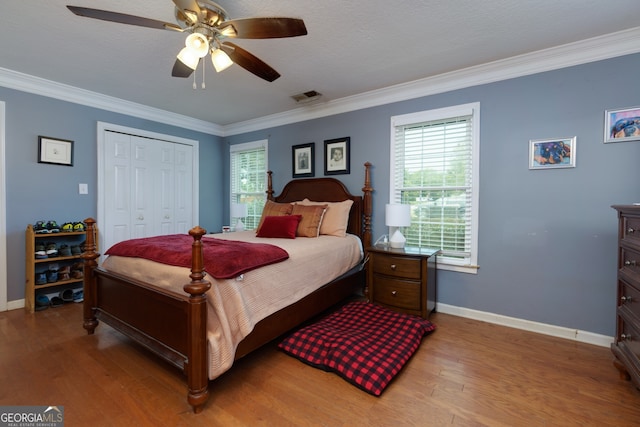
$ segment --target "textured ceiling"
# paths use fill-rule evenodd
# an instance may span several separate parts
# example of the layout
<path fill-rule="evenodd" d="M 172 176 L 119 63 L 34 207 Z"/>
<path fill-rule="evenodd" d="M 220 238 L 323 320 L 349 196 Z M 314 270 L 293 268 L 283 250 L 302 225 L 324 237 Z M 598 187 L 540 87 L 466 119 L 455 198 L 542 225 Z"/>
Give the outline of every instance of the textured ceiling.
<path fill-rule="evenodd" d="M 639 26 L 640 0 L 481 0 L 400 0 L 393 2 L 374 0 L 326 0 L 321 2 L 308 0 L 218 0 L 232 18 L 271 16 L 304 18 L 309 34 L 303 37 L 265 40 L 240 40 L 234 41 L 279 71 L 282 77 L 270 84 L 235 65 L 220 74 L 207 62 L 205 72 L 206 89 L 192 89 L 193 79 L 171 78 L 171 69 L 177 53 L 184 45 L 184 34 L 95 20 L 74 15 L 66 8 L 67 4 L 97 8 L 175 23 L 173 3 L 169 0 L 107 0 L 103 1 L 13 0 L 0 3 L 0 67 L 221 125 L 227 125 L 288 111 L 299 107 L 290 96 L 313 89 L 324 95 L 319 102 L 336 100 L 395 85 L 624 30 Z M 198 88 L 203 77 L 201 66 L 196 72 Z"/>

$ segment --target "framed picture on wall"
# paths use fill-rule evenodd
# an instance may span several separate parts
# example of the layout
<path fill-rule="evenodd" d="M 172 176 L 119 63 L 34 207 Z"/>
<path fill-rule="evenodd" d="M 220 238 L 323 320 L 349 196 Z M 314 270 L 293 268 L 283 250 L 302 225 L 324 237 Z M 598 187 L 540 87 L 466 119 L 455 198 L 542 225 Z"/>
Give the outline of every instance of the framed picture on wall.
<path fill-rule="evenodd" d="M 575 167 L 576 151 L 576 136 L 568 138 L 540 139 L 530 140 L 529 145 L 529 169 L 543 169 L 566 168 L 571 168 Z"/>
<path fill-rule="evenodd" d="M 324 167 L 325 165 L 325 175 L 350 174 L 350 137 L 345 137 L 343 138 L 333 139 L 324 141 L 325 152 L 324 156 L 325 160 Z"/>
<path fill-rule="evenodd" d="M 605 110 L 604 143 L 633 141 L 640 140 L 640 107 L 630 107 L 632 108 L 615 109 Z"/>
<path fill-rule="evenodd" d="M 38 163 L 45 163 L 69 166 L 73 166 L 73 141 L 53 138 L 42 136 L 38 136 Z"/>
<path fill-rule="evenodd" d="M 293 178 L 311 177 L 315 176 L 314 166 L 315 162 L 314 149 L 315 143 L 309 143 L 292 146 L 292 162 Z"/>

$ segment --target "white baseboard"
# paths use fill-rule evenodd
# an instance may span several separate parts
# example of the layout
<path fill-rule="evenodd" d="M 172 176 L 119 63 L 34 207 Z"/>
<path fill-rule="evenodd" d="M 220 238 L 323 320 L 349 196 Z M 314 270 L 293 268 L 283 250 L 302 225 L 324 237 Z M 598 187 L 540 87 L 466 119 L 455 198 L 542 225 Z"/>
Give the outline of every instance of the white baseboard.
<path fill-rule="evenodd" d="M 614 337 L 552 325 L 511 317 L 445 304 L 437 303 L 436 310 L 438 312 L 472 319 L 514 328 L 528 331 L 572 340 L 604 347 L 609 347 L 614 340 Z"/>
<path fill-rule="evenodd" d="M 25 307 L 25 299 L 21 299 L 19 300 L 9 301 L 7 304 L 7 310 L 11 310 L 23 308 Z"/>

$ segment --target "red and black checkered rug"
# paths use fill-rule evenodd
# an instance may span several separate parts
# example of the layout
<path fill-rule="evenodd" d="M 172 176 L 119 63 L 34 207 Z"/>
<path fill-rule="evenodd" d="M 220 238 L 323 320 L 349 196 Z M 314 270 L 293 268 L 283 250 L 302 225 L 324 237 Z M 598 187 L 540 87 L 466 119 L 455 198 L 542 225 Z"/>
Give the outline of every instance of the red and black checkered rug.
<path fill-rule="evenodd" d="M 282 350 L 310 365 L 325 370 L 335 372 L 349 382 L 369 393 L 379 396 L 419 347 L 423 336 L 435 330 L 435 325 L 428 321 L 419 317 L 398 313 L 371 303 L 358 301 L 349 303 L 316 323 L 299 329 L 278 345 Z"/>

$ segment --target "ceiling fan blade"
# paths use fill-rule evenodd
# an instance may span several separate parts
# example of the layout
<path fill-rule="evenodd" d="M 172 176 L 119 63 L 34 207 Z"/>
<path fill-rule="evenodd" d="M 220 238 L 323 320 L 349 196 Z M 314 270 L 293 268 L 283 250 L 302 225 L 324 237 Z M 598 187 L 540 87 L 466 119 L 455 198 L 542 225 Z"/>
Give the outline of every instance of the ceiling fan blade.
<path fill-rule="evenodd" d="M 272 82 L 281 76 L 277 71 L 249 52 L 230 42 L 225 42 L 221 44 L 221 49 L 229 56 L 232 61 L 253 74 L 267 81 Z"/>
<path fill-rule="evenodd" d="M 191 11 L 196 13 L 200 13 L 200 7 L 198 4 L 196 0 L 173 0 L 173 2 L 177 8 L 178 8 L 184 11 L 184 10 Z"/>
<path fill-rule="evenodd" d="M 190 76 L 193 72 L 194 70 L 189 67 L 181 61 L 178 59 L 176 59 L 172 71 L 172 76 L 175 77 L 185 78 Z"/>
<path fill-rule="evenodd" d="M 219 26 L 219 30 L 224 34 L 230 37 L 249 39 L 257 39 L 278 38 L 302 36 L 307 34 L 307 30 L 303 20 L 294 18 L 270 17 L 265 18 L 251 18 L 230 20 L 226 21 Z M 231 26 L 235 32 L 235 36 L 229 28 Z"/>
<path fill-rule="evenodd" d="M 102 10 L 68 5 L 67 7 L 70 11 L 79 16 L 92 18 L 107 21 L 132 25 L 157 29 L 165 29 L 183 32 L 182 28 L 175 24 L 132 15 Z"/>

